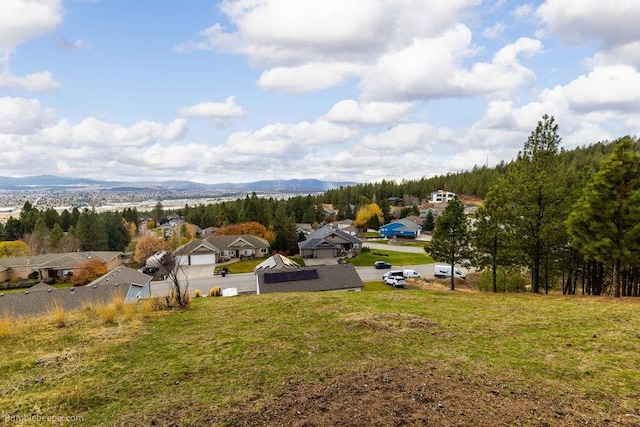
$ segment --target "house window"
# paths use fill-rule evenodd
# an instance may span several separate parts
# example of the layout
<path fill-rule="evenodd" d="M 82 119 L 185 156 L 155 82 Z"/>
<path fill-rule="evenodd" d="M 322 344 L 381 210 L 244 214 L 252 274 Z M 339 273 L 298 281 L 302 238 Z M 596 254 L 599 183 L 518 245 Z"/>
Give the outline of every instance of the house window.
<path fill-rule="evenodd" d="M 261 248 L 260 251 L 261 254 L 266 254 L 267 252 L 267 248 Z"/>
<path fill-rule="evenodd" d="M 252 250 L 248 249 L 244 249 L 246 250 L 243 250 L 243 255 L 248 256 L 252 255 Z"/>
<path fill-rule="evenodd" d="M 225 257 L 229 256 L 229 251 L 227 250 L 222 250 L 221 252 L 221 256 Z"/>

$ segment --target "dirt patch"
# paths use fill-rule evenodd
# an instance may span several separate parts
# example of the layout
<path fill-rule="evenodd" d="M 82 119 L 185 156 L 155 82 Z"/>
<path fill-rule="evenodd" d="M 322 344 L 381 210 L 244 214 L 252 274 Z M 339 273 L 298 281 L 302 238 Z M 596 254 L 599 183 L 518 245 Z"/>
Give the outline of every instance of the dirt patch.
<path fill-rule="evenodd" d="M 485 378 L 470 378 L 433 366 L 420 366 L 342 375 L 314 384 L 293 384 L 282 396 L 266 401 L 261 401 L 258 408 L 238 408 L 224 420 L 216 419 L 211 421 L 233 426 L 403 426 L 577 426 L 594 425 L 637 426 L 640 421 L 640 417 L 632 414 L 611 415 L 600 412 L 595 402 L 585 402 L 584 397 L 570 396 L 559 400 L 548 397 L 543 390 L 523 390 Z M 581 401 L 583 409 L 577 409 L 572 405 Z"/>
<path fill-rule="evenodd" d="M 418 316 L 405 313 L 378 313 L 374 314 L 360 313 L 350 315 L 344 318 L 349 321 L 354 321 L 370 329 L 378 331 L 398 332 L 406 330 L 430 328 L 438 324 L 423 317 Z"/>
<path fill-rule="evenodd" d="M 409 289 L 435 290 L 440 291 L 450 290 L 450 278 L 439 279 L 437 278 L 422 278 L 418 279 L 406 279 L 406 288 Z M 468 273 L 465 281 L 459 278 L 454 278 L 454 287 L 456 291 L 467 292 L 479 292 L 477 284 L 480 278 L 481 273 Z"/>

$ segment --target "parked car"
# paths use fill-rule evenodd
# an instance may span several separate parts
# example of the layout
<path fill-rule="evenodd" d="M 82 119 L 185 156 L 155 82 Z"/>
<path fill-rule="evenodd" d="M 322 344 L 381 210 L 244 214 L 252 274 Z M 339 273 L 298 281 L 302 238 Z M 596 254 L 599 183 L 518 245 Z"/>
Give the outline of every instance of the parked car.
<path fill-rule="evenodd" d="M 451 277 L 451 266 L 449 265 L 435 265 L 434 270 L 435 268 L 435 277 L 440 278 Z M 462 279 L 466 279 L 466 275 L 462 272 L 456 268 L 454 268 L 454 277 L 458 277 Z"/>
<path fill-rule="evenodd" d="M 377 261 L 374 263 L 374 267 L 377 269 L 386 269 L 391 268 L 391 264 L 387 262 L 383 261 Z"/>
<path fill-rule="evenodd" d="M 404 271 L 403 269 L 402 275 L 406 278 L 420 278 L 421 276 L 417 271 L 410 269 L 405 269 Z"/>
<path fill-rule="evenodd" d="M 401 270 L 391 270 L 383 274 L 382 279 L 385 280 L 386 278 L 391 276 L 404 277 L 403 275 L 403 271 Z"/>
<path fill-rule="evenodd" d="M 391 285 L 395 287 L 400 287 L 404 288 L 406 283 L 405 282 L 404 277 L 392 275 L 385 278 L 384 281 L 386 284 Z"/>

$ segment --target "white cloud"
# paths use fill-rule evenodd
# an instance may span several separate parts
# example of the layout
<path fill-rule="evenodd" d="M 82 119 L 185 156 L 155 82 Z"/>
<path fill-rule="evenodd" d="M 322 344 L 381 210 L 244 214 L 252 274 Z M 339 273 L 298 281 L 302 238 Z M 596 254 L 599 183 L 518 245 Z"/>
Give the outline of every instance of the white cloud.
<path fill-rule="evenodd" d="M 5 49 L 12 49 L 25 42 L 38 37 L 49 32 L 62 22 L 63 13 L 62 0 L 3 0 L 0 4 L 0 50 Z"/>
<path fill-rule="evenodd" d="M 529 4 L 524 4 L 519 6 L 512 11 L 512 15 L 517 18 L 519 19 L 523 19 L 527 18 L 532 14 L 533 10 L 531 5 Z"/>
<path fill-rule="evenodd" d="M 39 101 L 35 99 L 28 99 L 8 97 L 2 97 L 0 100 L 0 134 L 16 134 L 25 135 L 34 133 L 46 126 L 53 119 L 54 111 L 43 107 Z"/>
<path fill-rule="evenodd" d="M 352 124 L 360 126 L 378 126 L 408 121 L 413 110 L 413 104 L 408 102 L 393 103 L 389 102 L 381 102 L 359 103 L 354 100 L 350 99 L 341 101 L 335 104 L 323 118 L 333 123 L 346 124 Z"/>
<path fill-rule="evenodd" d="M 237 155 L 243 155 L 262 160 L 266 157 L 287 158 L 303 157 L 315 149 L 320 149 L 347 141 L 355 135 L 355 131 L 343 126 L 333 124 L 325 120 L 318 120 L 313 123 L 307 122 L 302 122 L 295 124 L 284 124 L 280 123 L 267 126 L 252 132 L 237 132 L 232 134 L 220 150 L 224 158 Z"/>
<path fill-rule="evenodd" d="M 224 127 L 230 119 L 244 116 L 246 113 L 241 107 L 236 104 L 234 96 L 228 96 L 224 102 L 203 102 L 193 105 L 179 108 L 178 113 L 181 117 L 205 119 L 214 123 L 220 127 Z"/>
<path fill-rule="evenodd" d="M 615 5 L 609 2 L 598 0 L 582 0 L 578 2 L 573 0 L 546 0 L 537 10 L 537 14 L 547 25 L 550 31 L 566 43 L 573 44 L 582 44 L 594 40 L 602 45 L 604 49 L 608 49 L 634 42 L 638 40 L 638 28 L 637 24 L 640 20 L 640 3 L 635 0 L 616 0 Z"/>
<path fill-rule="evenodd" d="M 362 80 L 362 90 L 364 99 L 393 100 L 408 100 L 456 96 L 475 96 L 480 95 L 507 96 L 522 85 L 532 81 L 535 77 L 534 73 L 518 61 L 518 55 L 523 54 L 530 56 L 536 54 L 543 48 L 539 41 L 526 38 L 522 38 L 498 51 L 495 55 L 491 63 L 476 63 L 469 71 L 461 67 L 463 60 L 475 53 L 471 41 L 471 32 L 465 25 L 459 25 L 435 39 L 416 39 L 412 46 L 400 52 L 382 57 L 373 71 Z"/>
<path fill-rule="evenodd" d="M 308 63 L 303 65 L 292 67 L 275 67 L 268 70 L 263 73 L 258 81 L 258 85 L 263 88 L 279 92 L 288 93 L 299 93 L 316 91 L 344 83 L 349 78 L 359 74 L 359 67 L 348 63 Z"/>
<path fill-rule="evenodd" d="M 640 74 L 633 67 L 622 65 L 617 66 L 597 67 L 586 76 L 581 76 L 567 85 L 564 89 L 567 100 L 571 108 L 583 111 L 604 110 L 610 110 L 622 112 L 628 112 L 633 111 L 640 114 Z"/>
<path fill-rule="evenodd" d="M 416 37 L 423 38 L 435 37 L 455 24 L 464 10 L 481 3 L 481 0 L 435 0 L 420 3 L 410 0 L 373 0 L 365 2 L 352 2 L 340 0 L 313 0 L 302 2 L 294 0 L 225 0 L 220 5 L 220 9 L 235 27 L 236 31 L 226 31 L 221 24 L 217 23 L 200 33 L 201 39 L 197 41 L 189 41 L 176 46 L 175 50 L 183 52 L 195 49 L 204 49 L 245 54 L 253 66 L 266 68 L 259 81 L 259 85 L 270 90 L 297 93 L 312 91 L 340 84 L 353 77 L 358 76 L 381 55 L 404 49 L 411 45 Z"/>
<path fill-rule="evenodd" d="M 23 89 L 36 92 L 45 91 L 58 90 L 61 84 L 54 79 L 49 71 L 31 73 L 23 77 L 17 76 L 7 71 L 0 73 L 0 90 L 13 89 Z"/>
<path fill-rule="evenodd" d="M 78 39 L 74 41 L 62 38 L 54 40 L 55 45 L 61 49 L 74 50 L 81 50 L 89 48 L 82 39 Z"/>
<path fill-rule="evenodd" d="M 506 27 L 504 23 L 498 22 L 493 25 L 493 26 L 484 29 L 482 33 L 483 37 L 494 39 L 499 37 L 504 31 Z"/>

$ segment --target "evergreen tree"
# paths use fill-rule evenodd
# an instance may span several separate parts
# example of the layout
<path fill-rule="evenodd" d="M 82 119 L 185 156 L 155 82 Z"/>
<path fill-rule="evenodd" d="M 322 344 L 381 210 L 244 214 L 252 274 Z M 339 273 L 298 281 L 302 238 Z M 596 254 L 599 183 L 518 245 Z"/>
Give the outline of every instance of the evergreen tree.
<path fill-rule="evenodd" d="M 507 184 L 500 178 L 494 188 L 490 190 L 483 206 L 479 207 L 474 216 L 474 227 L 470 234 L 473 250 L 473 264 L 480 269 L 490 266 L 491 270 L 493 292 L 497 292 L 497 281 L 498 267 L 507 267 L 517 263 L 519 257 L 518 252 L 517 237 L 510 223 L 508 202 L 499 198 L 505 194 L 499 190 Z"/>
<path fill-rule="evenodd" d="M 572 243 L 576 247 L 588 258 L 601 262 L 613 262 L 613 297 L 621 297 L 621 281 L 620 272 L 622 263 L 632 263 L 637 264 L 640 260 L 640 197 L 640 154 L 634 150 L 631 138 L 625 137 L 618 142 L 611 156 L 603 162 L 602 167 L 584 191 L 583 195 L 576 205 L 568 220 L 568 227 Z"/>
<path fill-rule="evenodd" d="M 526 142 L 516 161 L 507 172 L 507 178 L 502 186 L 495 190 L 503 193 L 501 197 L 510 209 L 510 226 L 519 237 L 520 249 L 531 272 L 532 293 L 539 293 L 542 269 L 549 268 L 548 261 L 551 255 L 567 243 L 561 240 L 564 235 L 561 230 L 567 213 L 567 206 L 564 200 L 567 180 L 563 173 L 558 152 L 561 139 L 557 133 L 558 127 L 552 116 L 544 115 Z"/>
<path fill-rule="evenodd" d="M 60 224 L 56 223 L 53 227 L 49 233 L 49 241 L 50 247 L 55 253 L 59 247 L 60 242 L 64 236 L 64 232 Z"/>
<path fill-rule="evenodd" d="M 127 228 L 123 217 L 117 212 L 106 212 L 101 215 L 104 221 L 107 240 L 107 249 L 113 251 L 123 251 L 132 239 Z"/>
<path fill-rule="evenodd" d="M 273 250 L 280 251 L 290 254 L 298 254 L 298 236 L 296 224 L 294 218 L 286 215 L 286 212 L 283 204 L 280 204 L 276 210 L 274 222 L 274 228 L 275 238 L 272 247 Z"/>
<path fill-rule="evenodd" d="M 24 204 L 20 213 L 19 218 L 22 228 L 23 233 L 31 233 L 34 229 L 36 225 L 37 221 L 40 217 L 40 213 L 38 209 L 34 207 L 31 203 L 27 201 Z"/>
<path fill-rule="evenodd" d="M 431 254 L 435 259 L 443 262 L 447 262 L 451 267 L 451 290 L 455 290 L 454 276 L 453 272 L 455 268 L 455 263 L 467 263 L 470 255 L 469 245 L 468 224 L 468 220 L 464 210 L 464 206 L 456 196 L 455 198 L 448 203 L 444 210 L 437 218 L 430 246 Z"/>
<path fill-rule="evenodd" d="M 24 233 L 20 220 L 15 218 L 12 216 L 5 222 L 4 232 L 4 236 L 6 241 L 11 241 L 20 240 Z"/>
<path fill-rule="evenodd" d="M 105 223 L 97 214 L 94 209 L 90 211 L 85 208 L 79 217 L 78 222 L 74 230 L 75 236 L 78 240 L 82 250 L 89 251 L 108 250 L 108 238 Z"/>
<path fill-rule="evenodd" d="M 69 232 L 69 227 L 73 226 L 71 213 L 66 209 L 65 209 L 61 212 L 60 217 L 60 225 L 62 229 L 65 232 Z"/>
<path fill-rule="evenodd" d="M 426 232 L 432 232 L 435 226 L 435 221 L 433 213 L 431 209 L 430 208 L 427 212 L 423 225 L 422 230 Z"/>

